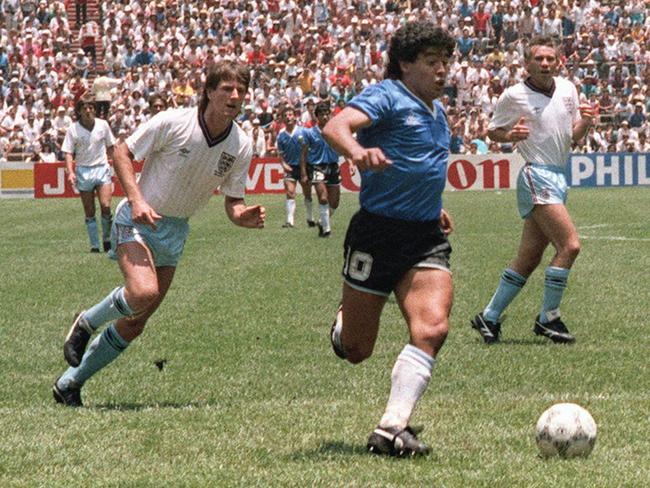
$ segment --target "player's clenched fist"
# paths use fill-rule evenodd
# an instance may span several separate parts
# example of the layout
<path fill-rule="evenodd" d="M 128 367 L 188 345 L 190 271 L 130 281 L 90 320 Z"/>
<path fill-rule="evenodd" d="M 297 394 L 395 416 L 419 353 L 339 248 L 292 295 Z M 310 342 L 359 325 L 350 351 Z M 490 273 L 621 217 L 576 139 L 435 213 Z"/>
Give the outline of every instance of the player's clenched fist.
<path fill-rule="evenodd" d="M 361 170 L 382 171 L 387 167 L 391 165 L 392 163 L 385 155 L 381 149 L 377 148 L 363 148 L 363 149 L 352 154 L 350 161 Z"/>

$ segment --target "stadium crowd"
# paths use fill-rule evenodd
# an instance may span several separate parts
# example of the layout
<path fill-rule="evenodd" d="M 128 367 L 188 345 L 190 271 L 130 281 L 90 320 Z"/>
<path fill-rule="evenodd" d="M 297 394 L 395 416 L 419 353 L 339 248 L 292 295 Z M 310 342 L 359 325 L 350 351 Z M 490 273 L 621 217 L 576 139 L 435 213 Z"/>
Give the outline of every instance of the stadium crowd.
<path fill-rule="evenodd" d="M 388 40 L 405 19 L 428 18 L 449 29 L 458 42 L 442 101 L 446 107 L 452 131 L 451 149 L 453 153 L 507 152 L 513 148 L 490 141 L 486 135 L 487 125 L 498 97 L 504 89 L 525 77 L 523 54 L 526 40 L 537 33 L 554 36 L 562 49 L 562 74 L 575 82 L 581 97 L 593 105 L 598 121 L 576 151 L 601 152 L 650 151 L 648 123 L 650 72 L 650 20 L 643 0 L 623 2 L 584 0 L 504 0 L 500 1 L 382 0 L 205 0 L 107 1 L 75 0 L 60 1 L 0 0 L 0 162 L 13 153 L 23 153 L 23 160 L 61 161 L 61 144 L 67 127 L 75 120 L 74 103 L 85 91 L 95 95 L 97 115 L 107 119 L 116 137 L 124 138 L 141 122 L 165 107 L 193 106 L 198 102 L 204 66 L 222 59 L 237 59 L 251 67 L 253 81 L 240 122 L 253 139 L 257 156 L 276 156 L 276 137 L 283 124 L 279 115 L 287 103 L 297 108 L 303 126 L 314 124 L 313 108 L 319 100 L 329 100 L 335 114 L 364 87 L 383 78 Z M 92 3 L 99 6 L 93 18 L 87 7 Z"/>

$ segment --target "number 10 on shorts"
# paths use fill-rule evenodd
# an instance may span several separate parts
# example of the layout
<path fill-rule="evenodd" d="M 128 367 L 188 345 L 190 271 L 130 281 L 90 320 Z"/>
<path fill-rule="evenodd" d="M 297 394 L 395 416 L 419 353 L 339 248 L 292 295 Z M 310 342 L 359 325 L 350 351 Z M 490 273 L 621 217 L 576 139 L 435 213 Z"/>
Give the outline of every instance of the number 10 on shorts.
<path fill-rule="evenodd" d="M 373 257 L 368 253 L 357 251 L 350 252 L 349 246 L 347 251 L 344 269 L 344 275 L 348 276 L 353 279 L 360 281 L 364 281 L 368 279 L 370 275 L 373 262 Z"/>

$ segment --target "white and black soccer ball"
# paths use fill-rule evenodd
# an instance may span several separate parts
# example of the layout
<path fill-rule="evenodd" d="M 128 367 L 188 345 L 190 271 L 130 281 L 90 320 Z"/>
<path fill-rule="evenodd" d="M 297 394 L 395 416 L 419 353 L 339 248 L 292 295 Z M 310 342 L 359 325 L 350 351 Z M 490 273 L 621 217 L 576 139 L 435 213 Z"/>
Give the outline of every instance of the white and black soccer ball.
<path fill-rule="evenodd" d="M 542 413 L 536 425 L 536 442 L 542 456 L 546 458 L 556 456 L 563 458 L 588 457 L 595 445 L 597 434 L 597 426 L 592 416 L 585 408 L 573 403 L 559 403 L 552 406 Z"/>

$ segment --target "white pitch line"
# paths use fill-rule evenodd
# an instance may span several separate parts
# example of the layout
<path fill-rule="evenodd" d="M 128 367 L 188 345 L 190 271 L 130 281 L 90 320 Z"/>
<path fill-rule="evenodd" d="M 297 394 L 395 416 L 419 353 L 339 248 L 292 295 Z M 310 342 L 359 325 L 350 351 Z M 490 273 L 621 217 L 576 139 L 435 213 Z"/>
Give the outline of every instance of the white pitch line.
<path fill-rule="evenodd" d="M 594 224 L 590 225 L 578 226 L 578 229 L 590 229 L 601 228 L 610 226 L 610 224 Z"/>
<path fill-rule="evenodd" d="M 618 241 L 623 241 L 644 242 L 650 242 L 650 238 L 632 238 L 620 236 L 587 236 L 581 235 L 580 238 L 583 239 L 599 240 Z"/>

